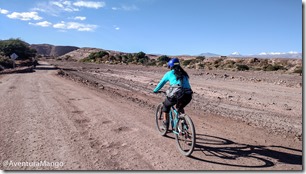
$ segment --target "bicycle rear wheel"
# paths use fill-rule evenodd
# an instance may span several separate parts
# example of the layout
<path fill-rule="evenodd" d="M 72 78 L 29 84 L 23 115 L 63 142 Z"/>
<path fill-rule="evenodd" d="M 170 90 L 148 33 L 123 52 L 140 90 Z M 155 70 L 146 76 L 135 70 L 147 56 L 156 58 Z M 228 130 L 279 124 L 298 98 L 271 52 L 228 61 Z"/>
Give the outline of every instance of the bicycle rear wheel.
<path fill-rule="evenodd" d="M 156 115 L 155 113 L 156 119 L 156 125 L 157 129 L 162 136 L 165 136 L 168 130 L 169 126 L 169 124 L 165 127 L 163 123 L 163 115 L 162 113 L 163 103 L 161 103 L 157 106 L 156 111 Z"/>
<path fill-rule="evenodd" d="M 175 137 L 179 151 L 184 155 L 186 156 L 190 156 L 192 153 L 194 149 L 196 142 L 196 134 L 194 125 L 190 117 L 184 114 L 185 115 L 181 115 L 177 124 L 175 128 Z"/>

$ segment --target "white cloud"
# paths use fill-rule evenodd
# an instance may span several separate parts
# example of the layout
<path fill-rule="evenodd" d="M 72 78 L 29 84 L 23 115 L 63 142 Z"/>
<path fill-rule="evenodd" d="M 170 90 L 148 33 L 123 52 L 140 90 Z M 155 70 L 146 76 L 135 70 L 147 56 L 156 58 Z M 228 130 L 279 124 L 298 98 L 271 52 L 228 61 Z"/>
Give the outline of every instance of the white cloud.
<path fill-rule="evenodd" d="M 288 52 L 263 52 L 258 54 L 261 55 L 277 55 L 292 54 L 298 54 L 298 52 L 292 51 Z"/>
<path fill-rule="evenodd" d="M 112 10 L 118 10 L 131 11 L 138 10 L 138 7 L 135 5 L 122 5 L 119 7 L 112 7 Z"/>
<path fill-rule="evenodd" d="M 64 8 L 64 6 L 61 2 L 51 1 L 50 4 L 57 6 L 61 8 Z"/>
<path fill-rule="evenodd" d="M 17 13 L 19 12 L 14 12 L 12 13 L 7 15 L 7 17 L 12 18 L 10 19 L 15 19 L 26 20 L 24 21 L 29 20 L 40 20 L 43 18 L 39 16 L 37 12 L 25 12 Z"/>
<path fill-rule="evenodd" d="M 86 20 L 86 17 L 82 16 L 77 16 L 73 19 L 76 20 L 82 20 L 80 21 Z"/>
<path fill-rule="evenodd" d="M 41 21 L 43 22 L 31 23 L 31 22 L 28 24 L 32 25 L 44 27 L 48 27 L 52 25 L 52 23 L 47 21 Z"/>
<path fill-rule="evenodd" d="M 55 28 L 62 29 L 66 29 L 66 25 L 64 21 L 61 21 L 61 23 L 54 24 L 53 27 Z"/>
<path fill-rule="evenodd" d="M 2 9 L 0 7 L 0 13 L 3 14 L 8 14 L 10 12 L 8 10 Z"/>
<path fill-rule="evenodd" d="M 45 12 L 46 12 L 46 10 L 42 8 L 34 8 L 30 10 L 36 11 Z"/>
<path fill-rule="evenodd" d="M 36 4 L 36 7 L 31 10 L 35 11 L 39 11 L 47 13 L 54 16 L 58 16 L 63 12 L 73 12 L 80 11 L 79 7 L 93 8 L 97 9 L 105 6 L 105 2 L 88 1 L 76 0 L 78 1 L 62 0 L 50 0 L 46 2 L 38 2 L 40 3 Z"/>
<path fill-rule="evenodd" d="M 96 9 L 103 7 L 106 5 L 105 2 L 101 2 L 87 1 L 76 1 L 78 2 L 74 2 L 73 5 L 79 7 L 95 8 Z"/>
<path fill-rule="evenodd" d="M 127 11 L 138 10 L 138 7 L 134 5 L 129 6 L 123 5 L 122 4 L 122 9 Z"/>
<path fill-rule="evenodd" d="M 94 31 L 98 26 L 96 25 L 86 24 L 74 22 L 68 22 L 60 21 L 62 22 L 53 25 L 54 28 L 61 29 L 73 30 L 84 31 Z"/>
<path fill-rule="evenodd" d="M 58 10 L 69 12 L 79 11 L 79 9 L 74 7 L 73 6 L 71 2 L 72 1 L 66 1 L 61 0 L 57 1 L 51 1 L 48 3 L 56 7 L 53 8 L 59 8 Z"/>
<path fill-rule="evenodd" d="M 116 26 L 118 25 L 113 25 L 113 28 L 116 30 L 120 30 L 120 27 Z"/>
<path fill-rule="evenodd" d="M 232 53 L 230 54 L 232 55 L 242 55 L 238 52 L 234 52 Z"/>
<path fill-rule="evenodd" d="M 52 0 L 51 1 L 45 2 L 39 2 L 37 5 L 36 3 L 36 7 L 31 10 L 35 11 L 39 11 L 47 13 L 54 16 L 58 16 L 61 12 L 75 12 L 80 10 L 72 4 L 71 1 L 57 0 L 58 1 Z"/>
<path fill-rule="evenodd" d="M 291 51 L 287 53 L 291 54 L 298 54 L 298 52 L 293 51 Z"/>

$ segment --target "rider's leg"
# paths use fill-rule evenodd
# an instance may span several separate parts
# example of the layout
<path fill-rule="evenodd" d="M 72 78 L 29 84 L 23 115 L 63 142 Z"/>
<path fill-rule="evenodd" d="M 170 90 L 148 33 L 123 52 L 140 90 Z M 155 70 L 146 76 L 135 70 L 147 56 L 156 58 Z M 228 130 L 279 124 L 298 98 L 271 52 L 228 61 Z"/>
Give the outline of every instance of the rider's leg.
<path fill-rule="evenodd" d="M 163 121 L 166 122 L 167 121 L 169 116 L 169 112 L 164 112 L 164 114 Z"/>
<path fill-rule="evenodd" d="M 167 119 L 169 116 L 169 112 L 171 107 L 177 103 L 173 101 L 167 97 L 166 97 L 165 101 L 163 103 L 163 107 L 162 111 L 164 112 L 164 121 L 167 121 Z"/>
<path fill-rule="evenodd" d="M 190 102 L 192 98 L 192 94 L 185 94 L 178 102 L 176 106 L 176 107 L 178 111 L 178 112 L 183 114 L 185 113 L 184 111 L 184 107 L 186 107 Z"/>

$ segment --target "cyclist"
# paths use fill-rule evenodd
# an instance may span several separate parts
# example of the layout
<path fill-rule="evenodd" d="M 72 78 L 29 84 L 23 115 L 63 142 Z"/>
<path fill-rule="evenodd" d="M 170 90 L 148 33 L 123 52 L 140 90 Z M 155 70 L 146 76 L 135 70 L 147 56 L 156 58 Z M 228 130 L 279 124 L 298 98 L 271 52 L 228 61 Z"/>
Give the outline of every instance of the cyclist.
<path fill-rule="evenodd" d="M 169 114 L 170 108 L 176 104 L 176 107 L 180 113 L 184 113 L 184 107 L 188 105 L 190 102 L 192 98 L 192 92 L 193 94 L 189 81 L 189 77 L 187 73 L 183 69 L 180 65 L 179 59 L 177 58 L 172 58 L 167 64 L 168 66 L 171 70 L 165 73 L 165 74 L 156 87 L 152 92 L 157 93 L 169 80 L 170 86 L 170 87 L 167 91 L 167 96 L 163 103 L 163 108 L 162 110 L 164 113 L 163 121 L 165 127 L 166 126 L 170 123 L 167 122 Z"/>

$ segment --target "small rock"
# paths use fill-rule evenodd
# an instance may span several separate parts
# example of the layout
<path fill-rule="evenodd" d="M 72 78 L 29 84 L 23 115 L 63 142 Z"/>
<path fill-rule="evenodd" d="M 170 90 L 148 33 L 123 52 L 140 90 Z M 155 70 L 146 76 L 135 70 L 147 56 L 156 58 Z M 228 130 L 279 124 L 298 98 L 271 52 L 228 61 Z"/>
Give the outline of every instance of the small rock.
<path fill-rule="evenodd" d="M 302 87 L 302 83 L 299 83 L 295 86 L 298 87 Z M 1 82 L 0 81 L 0 83 L 1 83 Z"/>

